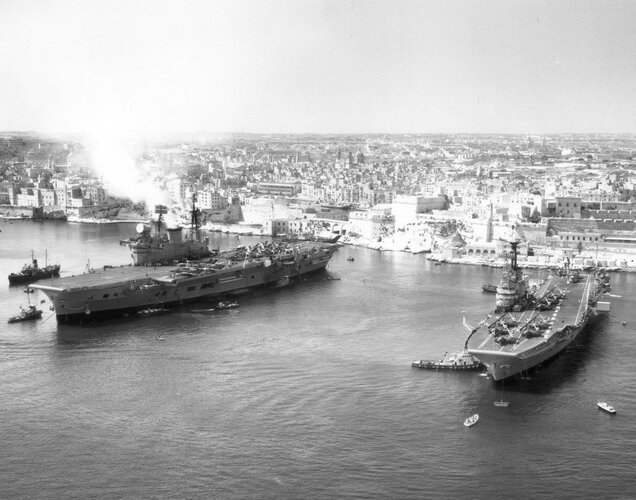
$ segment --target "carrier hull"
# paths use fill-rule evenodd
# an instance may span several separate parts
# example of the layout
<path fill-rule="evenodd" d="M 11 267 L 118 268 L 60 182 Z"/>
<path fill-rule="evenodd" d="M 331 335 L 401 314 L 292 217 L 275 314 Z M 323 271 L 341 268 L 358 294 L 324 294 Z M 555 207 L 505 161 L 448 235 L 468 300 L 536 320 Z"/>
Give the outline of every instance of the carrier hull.
<path fill-rule="evenodd" d="M 495 381 L 506 379 L 526 372 L 559 354 L 577 338 L 596 314 L 595 306 L 598 298 L 603 291 L 599 286 L 595 273 L 581 276 L 581 281 L 572 282 L 565 276 L 555 276 L 544 281 L 533 295 L 537 297 L 544 297 L 551 294 L 555 297 L 550 308 L 528 307 L 518 311 L 500 312 L 496 311 L 490 314 L 478 327 L 473 330 L 466 341 L 466 347 L 469 353 L 486 365 L 487 371 Z"/>
<path fill-rule="evenodd" d="M 476 349 L 469 349 L 469 352 L 477 358 L 485 365 L 490 376 L 497 381 L 523 374 L 556 356 L 568 346 L 579 334 L 586 326 L 585 324 L 573 329 L 561 339 L 547 342 L 543 345 L 538 346 L 531 351 L 513 354 L 504 352 L 485 351 Z"/>

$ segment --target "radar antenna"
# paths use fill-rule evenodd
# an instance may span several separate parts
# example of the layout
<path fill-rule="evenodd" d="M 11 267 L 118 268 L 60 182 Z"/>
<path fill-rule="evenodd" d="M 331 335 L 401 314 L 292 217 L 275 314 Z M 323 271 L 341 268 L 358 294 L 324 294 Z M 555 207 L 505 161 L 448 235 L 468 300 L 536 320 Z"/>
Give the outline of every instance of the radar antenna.
<path fill-rule="evenodd" d="M 507 240 L 499 237 L 499 240 L 510 245 L 511 251 L 507 256 L 510 260 L 510 265 L 512 270 L 516 271 L 519 269 L 517 264 L 518 248 L 521 242 L 520 240 L 515 239 L 511 240 Z"/>
<path fill-rule="evenodd" d="M 191 223 L 191 233 L 195 235 L 198 242 L 200 239 L 200 230 L 201 225 L 199 217 L 201 211 L 196 207 L 196 203 L 197 199 L 196 193 L 193 192 L 192 197 Z"/>
<path fill-rule="evenodd" d="M 155 214 L 158 214 L 157 227 L 157 234 L 160 234 L 161 230 L 162 220 L 162 215 L 167 213 L 167 206 L 163 205 L 155 205 Z"/>

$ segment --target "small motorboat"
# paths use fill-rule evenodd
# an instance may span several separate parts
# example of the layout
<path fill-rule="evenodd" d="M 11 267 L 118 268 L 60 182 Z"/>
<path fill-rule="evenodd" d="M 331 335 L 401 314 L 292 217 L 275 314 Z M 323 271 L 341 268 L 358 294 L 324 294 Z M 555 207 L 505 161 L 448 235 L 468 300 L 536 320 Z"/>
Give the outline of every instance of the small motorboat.
<path fill-rule="evenodd" d="M 500 401 L 494 401 L 494 406 L 497 407 L 508 407 L 509 403 L 508 401 L 498 400 Z"/>
<path fill-rule="evenodd" d="M 235 308 L 239 306 L 238 302 L 222 301 L 217 304 L 217 309 L 226 309 Z"/>
<path fill-rule="evenodd" d="M 616 410 L 605 402 L 598 402 L 597 405 L 600 409 L 610 414 L 616 414 Z"/>
<path fill-rule="evenodd" d="M 354 261 L 354 258 L 350 256 L 350 257 L 347 258 L 347 261 L 352 262 Z"/>
<path fill-rule="evenodd" d="M 497 285 L 491 284 L 483 284 L 482 287 L 482 291 L 488 293 L 496 293 L 497 291 Z"/>
<path fill-rule="evenodd" d="M 37 309 L 34 305 L 30 305 L 25 308 L 21 306 L 20 307 L 21 310 L 19 314 L 8 319 L 8 323 L 20 322 L 23 321 L 39 319 L 42 315 L 42 311 Z"/>
<path fill-rule="evenodd" d="M 169 311 L 169 309 L 163 308 L 148 308 L 150 309 L 145 309 L 137 311 L 137 315 L 140 316 L 151 316 L 167 312 Z"/>
<path fill-rule="evenodd" d="M 471 427 L 477 423 L 479 419 L 479 415 L 478 414 L 474 414 L 466 419 L 464 422 L 464 426 L 469 427 Z"/>

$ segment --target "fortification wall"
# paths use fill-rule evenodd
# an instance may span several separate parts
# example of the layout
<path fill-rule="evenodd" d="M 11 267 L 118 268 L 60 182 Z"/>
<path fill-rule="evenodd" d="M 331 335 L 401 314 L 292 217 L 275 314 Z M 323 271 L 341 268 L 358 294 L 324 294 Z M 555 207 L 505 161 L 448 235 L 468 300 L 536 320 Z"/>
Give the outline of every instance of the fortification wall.
<path fill-rule="evenodd" d="M 551 218 L 548 222 L 548 231 L 552 230 L 558 234 L 560 232 L 597 232 L 606 234 L 610 234 L 616 231 L 634 231 L 636 227 L 634 220 L 614 219 L 579 219 Z"/>

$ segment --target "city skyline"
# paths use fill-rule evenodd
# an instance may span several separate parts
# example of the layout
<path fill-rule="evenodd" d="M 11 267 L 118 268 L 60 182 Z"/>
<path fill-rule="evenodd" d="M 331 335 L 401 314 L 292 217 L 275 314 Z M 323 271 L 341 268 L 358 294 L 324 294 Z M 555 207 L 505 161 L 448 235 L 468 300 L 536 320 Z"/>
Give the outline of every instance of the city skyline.
<path fill-rule="evenodd" d="M 18 2 L 1 0 L 0 51 L 7 68 L 0 77 L 0 131 L 34 130 L 53 133 L 73 132 L 99 138 L 138 133 L 246 132 L 255 133 L 634 133 L 636 69 L 632 52 L 636 37 L 630 25 L 636 6 L 628 1 L 592 2 L 344 1 L 208 2 Z"/>

